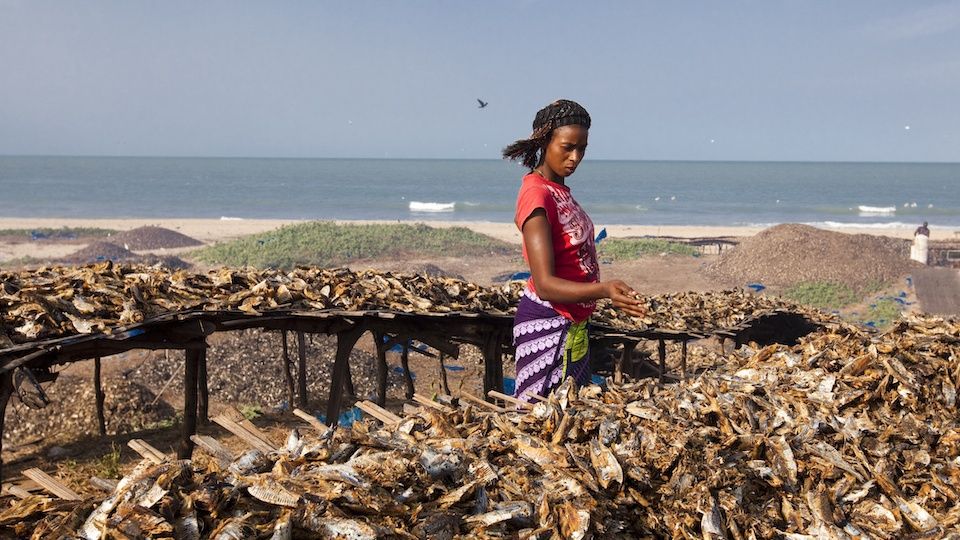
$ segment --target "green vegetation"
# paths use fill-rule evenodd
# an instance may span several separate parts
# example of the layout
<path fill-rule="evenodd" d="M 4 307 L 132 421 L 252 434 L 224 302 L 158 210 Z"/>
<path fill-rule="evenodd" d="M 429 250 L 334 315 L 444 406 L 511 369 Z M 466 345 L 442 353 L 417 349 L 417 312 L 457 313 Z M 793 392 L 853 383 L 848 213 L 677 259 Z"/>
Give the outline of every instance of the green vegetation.
<path fill-rule="evenodd" d="M 62 228 L 9 229 L 0 229 L 0 237 L 15 238 L 21 238 L 24 240 L 70 240 L 79 238 L 106 237 L 118 231 L 108 229 L 81 227 L 76 228 L 70 227 L 64 227 Z"/>
<path fill-rule="evenodd" d="M 864 324 L 871 323 L 877 328 L 882 330 L 888 327 L 901 317 L 903 306 L 898 302 L 890 298 L 881 298 L 874 303 L 870 304 L 862 315 L 858 315 L 851 318 L 856 322 Z"/>
<path fill-rule="evenodd" d="M 822 309 L 838 309 L 859 301 L 863 298 L 852 288 L 844 284 L 829 282 L 805 282 L 790 287 L 783 292 L 783 296 L 798 303 L 807 305 Z"/>
<path fill-rule="evenodd" d="M 658 239 L 646 238 L 607 238 L 597 246 L 599 258 L 604 259 L 618 261 L 634 260 L 647 255 L 658 255 L 662 253 L 690 256 L 699 256 L 699 252 L 696 247 L 685 244 Z"/>
<path fill-rule="evenodd" d="M 344 264 L 356 260 L 377 257 L 396 257 L 416 255 L 481 256 L 493 253 L 506 254 L 516 251 L 514 246 L 462 227 L 435 228 L 422 224 L 376 224 L 364 225 L 350 224 L 340 225 L 329 222 L 312 222 L 294 225 L 197 250 L 188 255 L 206 263 L 233 266 L 248 265 L 261 268 L 290 268 L 300 265 L 329 266 Z"/>
<path fill-rule="evenodd" d="M 238 409 L 244 417 L 248 420 L 252 420 L 259 417 L 263 415 L 264 413 L 261 406 L 253 404 L 248 404 L 242 406 Z"/>
<path fill-rule="evenodd" d="M 115 443 L 111 443 L 111 450 L 107 453 L 99 458 L 94 466 L 94 471 L 96 475 L 105 478 L 121 478 L 121 453 L 120 449 Z"/>

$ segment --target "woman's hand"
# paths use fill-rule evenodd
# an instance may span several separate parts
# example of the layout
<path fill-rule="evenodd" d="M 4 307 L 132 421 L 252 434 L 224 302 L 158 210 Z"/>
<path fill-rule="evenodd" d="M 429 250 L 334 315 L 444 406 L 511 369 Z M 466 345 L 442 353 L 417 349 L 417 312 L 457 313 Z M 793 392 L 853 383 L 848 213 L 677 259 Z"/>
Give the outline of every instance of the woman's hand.
<path fill-rule="evenodd" d="M 634 317 L 645 317 L 646 311 L 642 303 L 636 296 L 636 292 L 624 282 L 620 280 L 612 280 L 603 283 L 606 292 L 606 296 L 610 299 L 615 307 Z"/>

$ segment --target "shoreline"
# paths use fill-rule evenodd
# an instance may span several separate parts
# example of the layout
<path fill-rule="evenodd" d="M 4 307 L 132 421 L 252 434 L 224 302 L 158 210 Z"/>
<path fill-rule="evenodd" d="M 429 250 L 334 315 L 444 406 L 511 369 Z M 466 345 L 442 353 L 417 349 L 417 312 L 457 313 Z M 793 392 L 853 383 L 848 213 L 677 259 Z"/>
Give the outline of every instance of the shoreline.
<path fill-rule="evenodd" d="M 120 231 L 151 225 L 171 229 L 206 243 L 230 240 L 240 237 L 264 232 L 288 225 L 308 222 L 305 220 L 263 219 L 157 218 L 16 218 L 0 217 L 0 229 L 21 229 L 79 227 L 112 229 Z M 732 237 L 750 237 L 762 231 L 766 227 L 682 225 L 606 225 L 608 237 L 655 236 L 689 238 Z M 521 237 L 514 224 L 505 222 L 430 220 L 330 220 L 339 224 L 394 224 L 398 223 L 415 224 L 420 223 L 439 228 L 462 227 L 511 243 L 520 244 Z M 908 239 L 913 239 L 914 227 L 895 227 L 885 228 L 848 226 L 840 228 L 818 227 L 822 229 L 850 234 L 863 234 Z M 933 229 L 931 231 L 931 240 L 960 240 L 960 229 Z"/>

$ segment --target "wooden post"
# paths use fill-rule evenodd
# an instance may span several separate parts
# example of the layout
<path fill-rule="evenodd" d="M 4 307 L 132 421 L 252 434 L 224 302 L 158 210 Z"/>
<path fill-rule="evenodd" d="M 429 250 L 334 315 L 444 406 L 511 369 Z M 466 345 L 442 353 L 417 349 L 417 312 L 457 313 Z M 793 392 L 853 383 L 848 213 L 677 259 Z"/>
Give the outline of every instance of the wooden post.
<path fill-rule="evenodd" d="M 305 334 L 302 331 L 297 333 L 298 349 L 298 384 L 299 404 L 300 408 L 305 409 L 308 407 L 307 381 L 306 352 Z"/>
<path fill-rule="evenodd" d="M 349 367 L 349 359 L 350 353 L 359 338 L 367 330 L 363 322 L 357 322 L 352 328 L 337 333 L 337 351 L 331 378 L 330 394 L 328 400 L 326 420 L 328 425 L 335 425 L 338 421 L 344 392 L 345 380 Z"/>
<path fill-rule="evenodd" d="M 98 426 L 100 436 L 105 436 L 106 434 L 105 414 L 104 407 L 105 396 L 103 391 L 101 377 L 101 358 L 97 356 L 94 360 L 94 385 Z"/>
<path fill-rule="evenodd" d="M 209 424 L 209 391 L 207 375 L 207 348 L 198 351 L 197 375 L 198 397 L 198 421 L 202 424 Z"/>
<path fill-rule="evenodd" d="M 665 380 L 666 366 L 666 347 L 665 340 L 661 337 L 658 341 L 659 372 L 659 379 L 661 383 Z"/>
<path fill-rule="evenodd" d="M 197 380 L 200 349 L 191 348 L 185 350 L 184 375 L 184 409 L 183 414 L 182 437 L 178 451 L 178 459 L 189 459 L 192 455 L 194 444 L 190 436 L 196 434 L 198 381 Z"/>
<path fill-rule="evenodd" d="M 444 361 L 445 357 L 445 353 L 439 352 L 439 365 L 441 381 L 442 385 L 442 389 L 445 394 L 450 395 L 450 392 L 447 375 Z"/>
<path fill-rule="evenodd" d="M 295 398 L 295 388 L 293 376 L 291 370 L 291 364 L 289 356 L 289 351 L 287 333 L 284 329 L 282 332 L 281 330 L 282 352 L 282 361 L 283 369 L 287 390 L 287 396 L 288 406 L 292 409 L 294 408 Z"/>
<path fill-rule="evenodd" d="M 501 344 L 498 332 L 492 332 L 486 336 L 483 345 L 484 373 L 484 398 L 489 400 L 488 392 L 492 390 L 502 392 L 503 388 L 502 365 L 502 355 L 500 354 Z"/>
<path fill-rule="evenodd" d="M 386 346 L 384 342 L 384 334 L 374 331 L 373 335 L 375 342 L 377 358 L 376 383 L 377 383 L 377 398 L 376 403 L 380 406 L 384 406 L 386 401 L 386 397 L 388 377 L 388 365 L 386 359 Z"/>
<path fill-rule="evenodd" d="M 7 406 L 9 399 L 13 392 L 13 382 L 12 380 L 13 374 L 12 370 L 0 374 L 0 480 L 3 479 L 2 443 L 2 436 L 5 420 L 5 415 Z"/>
<path fill-rule="evenodd" d="M 622 343 L 623 348 L 621 356 L 615 360 L 614 383 L 617 384 L 622 384 L 623 380 L 623 365 L 631 365 L 632 355 L 637 343 L 630 341 L 626 341 Z"/>
<path fill-rule="evenodd" d="M 406 386 L 406 391 L 405 396 L 408 400 L 412 399 L 415 392 L 414 381 L 409 366 L 409 340 L 404 340 L 402 345 L 401 358 L 401 364 L 403 369 Z"/>
<path fill-rule="evenodd" d="M 687 339 L 682 341 L 681 366 L 681 372 L 682 378 L 686 379 L 687 373 Z"/>

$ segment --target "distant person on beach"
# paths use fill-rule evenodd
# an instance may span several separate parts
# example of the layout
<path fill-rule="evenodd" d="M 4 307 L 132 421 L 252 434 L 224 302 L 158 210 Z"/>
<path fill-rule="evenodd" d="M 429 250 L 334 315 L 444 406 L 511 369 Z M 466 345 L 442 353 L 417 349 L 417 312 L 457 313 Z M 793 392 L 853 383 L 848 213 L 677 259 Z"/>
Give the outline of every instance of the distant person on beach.
<path fill-rule="evenodd" d="M 911 259 L 923 264 L 927 264 L 928 258 L 928 245 L 930 233 L 926 220 L 922 225 L 915 230 L 914 242 L 911 248 Z"/>
<path fill-rule="evenodd" d="M 531 272 L 517 310 L 514 325 L 516 372 L 515 397 L 532 403 L 534 395 L 546 396 L 567 377 L 573 377 L 579 385 L 589 384 L 591 376 L 587 323 L 598 299 L 610 297 L 614 306 L 633 316 L 644 316 L 644 311 L 632 288 L 620 280 L 600 281 L 592 221 L 573 197 L 565 180 L 574 173 L 586 151 L 591 118 L 585 109 L 575 102 L 562 99 L 549 104 L 535 114 L 532 135 L 507 146 L 503 151 L 503 158 L 520 162 L 531 170 L 523 177 L 517 200 L 515 223 L 522 233 L 523 255 Z"/>

